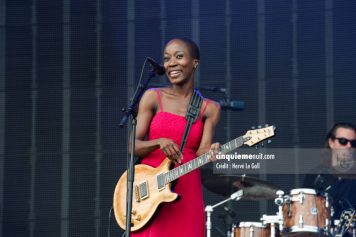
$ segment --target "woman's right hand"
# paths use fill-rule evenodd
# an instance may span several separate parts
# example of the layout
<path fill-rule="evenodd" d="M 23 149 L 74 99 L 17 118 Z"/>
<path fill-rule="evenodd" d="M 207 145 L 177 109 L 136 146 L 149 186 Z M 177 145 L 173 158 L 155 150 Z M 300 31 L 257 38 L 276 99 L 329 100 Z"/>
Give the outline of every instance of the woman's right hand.
<path fill-rule="evenodd" d="M 178 146 L 173 140 L 166 138 L 160 138 L 159 141 L 160 148 L 164 153 L 167 157 L 167 158 L 171 160 L 175 163 L 181 164 L 183 159 L 182 153 L 180 151 Z"/>

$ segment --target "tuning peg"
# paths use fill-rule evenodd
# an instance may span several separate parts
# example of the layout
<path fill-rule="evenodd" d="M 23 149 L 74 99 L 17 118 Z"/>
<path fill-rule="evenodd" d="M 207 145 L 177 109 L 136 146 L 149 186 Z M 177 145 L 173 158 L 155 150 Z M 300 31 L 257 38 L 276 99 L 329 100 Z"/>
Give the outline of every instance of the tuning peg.
<path fill-rule="evenodd" d="M 273 140 L 269 139 L 267 141 L 268 144 L 272 143 L 272 141 Z"/>
<path fill-rule="evenodd" d="M 265 127 L 269 127 L 269 124 L 265 124 Z"/>
<path fill-rule="evenodd" d="M 263 127 L 260 125 L 258 125 L 259 130 L 261 128 Z"/>
<path fill-rule="evenodd" d="M 254 126 L 252 126 L 251 129 L 253 129 L 253 130 L 257 128 Z"/>

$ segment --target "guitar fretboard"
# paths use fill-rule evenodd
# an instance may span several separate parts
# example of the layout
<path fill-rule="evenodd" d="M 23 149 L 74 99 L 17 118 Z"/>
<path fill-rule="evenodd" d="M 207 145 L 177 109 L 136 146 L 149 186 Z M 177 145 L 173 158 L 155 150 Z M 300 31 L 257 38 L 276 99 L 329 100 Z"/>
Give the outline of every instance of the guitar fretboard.
<path fill-rule="evenodd" d="M 208 152 L 192 160 L 173 169 L 163 174 L 160 174 L 164 177 L 165 183 L 165 184 L 169 183 L 190 172 L 210 162 L 210 153 Z M 241 147 L 248 138 L 243 138 L 245 137 L 241 136 L 221 146 L 221 151 L 223 154 L 231 151 L 239 147 Z"/>

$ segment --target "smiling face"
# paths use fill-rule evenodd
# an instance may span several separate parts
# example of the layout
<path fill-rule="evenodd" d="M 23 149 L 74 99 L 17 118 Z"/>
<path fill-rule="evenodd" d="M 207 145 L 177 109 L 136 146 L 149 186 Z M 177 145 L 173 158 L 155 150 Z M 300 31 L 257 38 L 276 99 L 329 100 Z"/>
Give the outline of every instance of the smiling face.
<path fill-rule="evenodd" d="M 199 62 L 199 60 L 192 57 L 192 53 L 189 46 L 183 41 L 178 39 L 174 39 L 169 42 L 166 46 L 164 52 L 164 67 L 166 71 L 166 75 L 172 84 L 183 84 L 189 81 L 194 79 L 194 72 Z"/>

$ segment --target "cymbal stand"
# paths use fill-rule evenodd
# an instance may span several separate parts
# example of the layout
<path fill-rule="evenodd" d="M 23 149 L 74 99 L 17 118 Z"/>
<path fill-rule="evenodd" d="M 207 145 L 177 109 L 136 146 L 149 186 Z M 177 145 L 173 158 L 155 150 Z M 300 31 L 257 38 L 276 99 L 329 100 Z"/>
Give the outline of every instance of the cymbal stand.
<path fill-rule="evenodd" d="M 232 194 L 229 198 L 222 201 L 212 206 L 210 205 L 206 206 L 205 211 L 207 213 L 206 228 L 207 232 L 206 234 L 207 237 L 211 237 L 211 231 L 212 227 L 211 218 L 211 214 L 215 208 L 231 200 L 235 200 L 236 201 L 240 200 L 243 196 L 243 190 L 240 190 Z"/>
<path fill-rule="evenodd" d="M 291 201 L 287 198 L 288 200 L 285 199 L 283 195 L 284 195 L 284 192 L 281 190 L 279 190 L 275 193 L 279 196 L 274 201 L 277 206 L 278 204 L 278 211 L 277 213 L 279 226 L 279 230 L 282 231 L 283 229 L 284 220 L 283 215 L 283 206 L 286 202 L 287 203 Z"/>
<path fill-rule="evenodd" d="M 275 237 L 276 235 L 275 230 L 275 224 L 278 223 L 280 231 L 284 230 L 283 229 L 283 212 L 282 208 L 284 203 L 285 203 L 284 198 L 283 199 L 284 192 L 280 190 L 279 189 L 276 193 L 278 196 L 279 197 L 275 199 L 275 204 L 277 204 L 279 209 L 277 213 L 276 214 L 278 215 L 263 215 L 261 219 L 261 220 L 263 223 L 263 225 L 270 224 L 271 231 L 270 233 L 270 237 Z"/>

